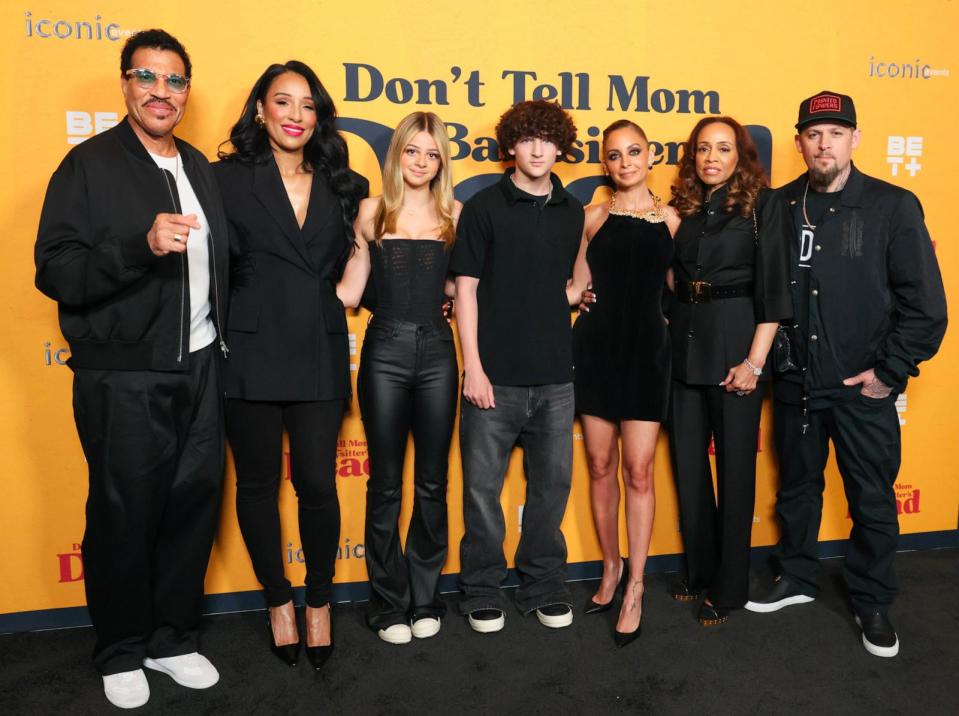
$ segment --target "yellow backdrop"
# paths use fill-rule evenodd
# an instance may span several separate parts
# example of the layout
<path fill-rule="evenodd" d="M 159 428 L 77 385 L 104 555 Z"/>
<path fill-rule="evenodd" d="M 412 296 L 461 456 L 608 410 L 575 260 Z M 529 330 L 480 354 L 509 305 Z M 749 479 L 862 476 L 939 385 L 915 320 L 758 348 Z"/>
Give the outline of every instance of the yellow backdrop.
<path fill-rule="evenodd" d="M 770 132 L 773 185 L 786 183 L 805 168 L 791 141 L 798 102 L 824 87 L 854 96 L 864 137 L 854 159 L 865 172 L 912 189 L 922 199 L 952 304 L 959 298 L 959 255 L 953 241 L 956 89 L 959 55 L 953 35 L 959 24 L 959 6 L 947 0 L 928 0 L 907 9 L 900 2 L 855 0 L 842 5 L 813 0 L 800 7 L 757 2 L 654 3 L 643 0 L 611 0 L 596 8 L 563 0 L 548 3 L 388 2 L 302 3 L 289 10 L 250 0 L 203 3 L 174 0 L 158 4 L 23 0 L 7 6 L 0 25 L 5 130 L 0 134 L 1 222 L 6 237 L 0 265 L 0 470 L 4 494 L 0 504 L 0 615 L 84 604 L 78 545 L 83 533 L 86 468 L 73 425 L 67 346 L 58 331 L 54 304 L 34 290 L 32 250 L 46 181 L 70 146 L 116 123 L 125 114 L 117 80 L 123 39 L 138 28 L 163 27 L 183 40 L 194 61 L 194 82 L 186 118 L 177 132 L 212 158 L 230 128 L 253 81 L 270 62 L 301 59 L 316 69 L 339 106 L 355 169 L 369 178 L 373 194 L 381 187 L 376 153 L 387 129 L 413 109 L 432 109 L 450 123 L 456 183 L 503 169 L 493 160 L 490 142 L 498 115 L 513 101 L 528 98 L 557 99 L 570 109 L 578 126 L 581 152 L 555 170 L 566 183 L 599 175 L 597 138 L 601 129 L 620 116 L 634 119 L 662 146 L 661 162 L 651 174 L 654 191 L 668 197 L 679 143 L 702 113 L 727 113 Z M 959 370 L 959 341 L 950 334 L 938 356 L 900 399 L 904 461 L 897 488 L 904 534 L 956 529 L 959 482 L 951 448 Z M 336 582 L 364 581 L 363 518 L 367 452 L 355 403 L 341 433 L 338 487 L 344 514 Z M 232 511 L 234 477 L 228 467 L 222 523 L 206 583 L 210 595 L 257 589 Z M 571 563 L 599 559 L 591 518 L 581 436 L 577 425 L 574 485 L 564 525 Z M 681 552 L 675 495 L 663 438 L 657 457 L 657 514 L 651 552 L 657 555 Z M 753 545 L 774 543 L 775 472 L 766 413 L 760 443 Z M 850 527 L 838 474 L 830 464 L 821 539 L 844 539 Z M 502 501 L 507 518 L 507 554 L 515 549 L 525 486 L 518 454 L 514 456 Z M 458 571 L 458 545 L 462 532 L 460 455 L 455 441 L 451 452 L 449 573 Z M 291 580 L 303 584 L 292 490 L 287 480 L 280 495 L 284 519 L 283 550 Z M 358 361 L 366 316 L 348 319 Z"/>

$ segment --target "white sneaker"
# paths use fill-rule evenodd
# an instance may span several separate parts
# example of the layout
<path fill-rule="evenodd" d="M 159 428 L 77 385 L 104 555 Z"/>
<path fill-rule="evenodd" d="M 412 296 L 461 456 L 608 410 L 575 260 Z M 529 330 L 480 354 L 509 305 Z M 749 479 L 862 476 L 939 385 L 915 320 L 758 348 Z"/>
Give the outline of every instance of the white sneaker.
<path fill-rule="evenodd" d="M 545 626 L 551 628 L 562 628 L 571 625 L 573 621 L 573 613 L 571 607 L 565 604 L 552 604 L 535 609 L 539 622 Z"/>
<path fill-rule="evenodd" d="M 410 642 L 412 638 L 412 631 L 409 625 L 405 624 L 394 624 L 385 629 L 381 629 L 377 632 L 380 639 L 388 643 L 395 644 L 405 644 Z"/>
<path fill-rule="evenodd" d="M 177 683 L 188 688 L 199 689 L 209 688 L 219 681 L 219 673 L 207 658 L 196 652 L 183 655 L 155 659 L 145 658 L 143 663 L 145 667 L 167 674 Z"/>
<path fill-rule="evenodd" d="M 441 626 L 441 619 L 437 617 L 424 617 L 418 619 L 413 622 L 411 630 L 413 636 L 419 639 L 424 639 L 434 636 L 439 633 Z"/>
<path fill-rule="evenodd" d="M 494 633 L 503 629 L 505 625 L 505 615 L 503 611 L 497 608 L 485 608 L 471 612 L 468 616 L 468 623 L 473 630 L 479 633 Z"/>
<path fill-rule="evenodd" d="M 122 672 L 103 676 L 104 693 L 108 701 L 115 706 L 125 709 L 130 709 L 142 706 L 148 702 L 150 694 L 149 685 L 142 668 L 132 671 Z"/>

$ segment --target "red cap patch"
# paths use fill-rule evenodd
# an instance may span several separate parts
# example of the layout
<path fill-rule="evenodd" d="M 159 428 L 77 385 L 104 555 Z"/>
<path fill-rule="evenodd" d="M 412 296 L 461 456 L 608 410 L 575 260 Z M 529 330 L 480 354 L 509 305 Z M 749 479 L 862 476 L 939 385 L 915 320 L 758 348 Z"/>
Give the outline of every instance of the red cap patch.
<path fill-rule="evenodd" d="M 841 112 L 841 97 L 829 94 L 823 94 L 809 99 L 809 113 L 814 114 L 824 112 Z"/>

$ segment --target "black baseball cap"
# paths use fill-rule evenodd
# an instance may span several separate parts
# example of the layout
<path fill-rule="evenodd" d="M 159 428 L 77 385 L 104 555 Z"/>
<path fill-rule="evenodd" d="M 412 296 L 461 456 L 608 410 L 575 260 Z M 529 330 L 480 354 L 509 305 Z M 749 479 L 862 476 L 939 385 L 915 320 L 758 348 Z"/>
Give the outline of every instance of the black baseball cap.
<path fill-rule="evenodd" d="M 812 123 L 824 122 L 841 123 L 856 129 L 857 123 L 855 107 L 852 98 L 846 95 L 824 90 L 801 102 L 795 127 L 799 130 Z"/>

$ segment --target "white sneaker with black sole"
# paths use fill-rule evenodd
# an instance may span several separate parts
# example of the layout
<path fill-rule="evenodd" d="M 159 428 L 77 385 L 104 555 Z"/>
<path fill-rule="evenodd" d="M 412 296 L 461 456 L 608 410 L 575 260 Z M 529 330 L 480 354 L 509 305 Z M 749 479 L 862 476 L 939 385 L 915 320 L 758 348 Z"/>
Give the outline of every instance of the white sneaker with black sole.
<path fill-rule="evenodd" d="M 573 621 L 573 614 L 572 609 L 568 604 L 555 604 L 547 605 L 536 609 L 536 615 L 540 623 L 549 628 L 562 628 L 571 625 Z"/>
<path fill-rule="evenodd" d="M 478 633 L 492 633 L 497 632 L 503 629 L 505 625 L 505 615 L 502 610 L 494 608 L 487 608 L 471 612 L 468 616 L 468 621 L 471 628 Z"/>

